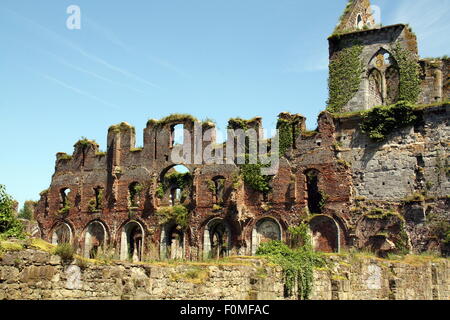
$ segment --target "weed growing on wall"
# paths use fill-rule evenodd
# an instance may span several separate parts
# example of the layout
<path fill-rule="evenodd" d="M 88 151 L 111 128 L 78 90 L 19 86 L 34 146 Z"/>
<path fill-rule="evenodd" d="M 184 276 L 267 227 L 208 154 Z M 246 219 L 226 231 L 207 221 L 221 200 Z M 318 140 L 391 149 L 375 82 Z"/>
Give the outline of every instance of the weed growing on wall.
<path fill-rule="evenodd" d="M 376 107 L 362 114 L 362 121 L 360 126 L 362 131 L 368 134 L 370 138 L 376 141 L 381 141 L 385 139 L 387 135 L 395 130 L 412 125 L 417 121 L 417 117 L 414 113 L 414 105 L 404 101 L 400 101 L 394 105 Z"/>

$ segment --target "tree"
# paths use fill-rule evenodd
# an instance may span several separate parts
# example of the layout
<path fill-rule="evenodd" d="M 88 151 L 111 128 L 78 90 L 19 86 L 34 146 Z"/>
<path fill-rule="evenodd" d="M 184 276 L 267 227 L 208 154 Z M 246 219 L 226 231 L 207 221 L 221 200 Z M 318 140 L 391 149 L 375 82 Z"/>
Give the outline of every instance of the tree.
<path fill-rule="evenodd" d="M 7 194 L 5 186 L 0 185 L 0 237 L 8 238 L 11 237 L 23 238 L 23 228 L 21 224 L 15 216 L 14 211 L 14 201 L 11 196 Z"/>
<path fill-rule="evenodd" d="M 19 213 L 18 218 L 29 220 L 32 220 L 34 216 L 34 212 L 36 204 L 36 202 L 31 200 L 26 200 L 22 208 Z"/>

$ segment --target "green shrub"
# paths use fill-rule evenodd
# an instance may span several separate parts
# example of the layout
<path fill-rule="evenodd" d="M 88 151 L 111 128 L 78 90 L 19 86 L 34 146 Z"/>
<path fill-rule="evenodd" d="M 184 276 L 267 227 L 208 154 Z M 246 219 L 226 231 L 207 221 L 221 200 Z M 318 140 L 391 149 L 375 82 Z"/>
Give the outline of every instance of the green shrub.
<path fill-rule="evenodd" d="M 188 224 L 189 212 L 185 206 L 181 205 L 177 205 L 172 207 L 163 207 L 158 210 L 156 214 L 159 219 L 159 223 L 162 225 L 173 222 L 182 228 L 187 228 Z"/>
<path fill-rule="evenodd" d="M 414 125 L 417 120 L 417 116 L 414 115 L 414 106 L 407 102 L 401 101 L 393 105 L 376 107 L 364 113 L 363 114 L 362 121 L 360 126 L 362 131 L 368 134 L 370 138 L 376 141 L 381 141 L 385 139 L 387 135 L 397 129 L 409 126 Z"/>
<path fill-rule="evenodd" d="M 11 196 L 7 194 L 4 186 L 0 184 L 0 238 L 8 238 L 12 237 L 19 238 L 24 238 L 23 227 L 19 220 L 15 217 L 14 210 L 14 201 Z"/>
<path fill-rule="evenodd" d="M 71 244 L 67 243 L 61 243 L 63 244 L 58 244 L 54 251 L 54 254 L 59 255 L 63 261 L 69 261 L 73 260 L 73 257 L 75 253 L 75 249 L 74 248 Z"/>
<path fill-rule="evenodd" d="M 261 175 L 261 168 L 265 166 L 259 163 L 257 164 L 244 164 L 241 166 L 241 170 L 244 183 L 249 186 L 254 190 L 264 193 L 269 192 L 271 189 L 270 184 L 272 177 L 267 175 Z"/>
<path fill-rule="evenodd" d="M 292 249 L 281 241 L 273 241 L 261 244 L 256 253 L 257 255 L 266 257 L 273 263 L 280 265 L 283 269 L 285 290 L 285 294 L 290 297 L 293 293 L 294 286 L 297 282 L 297 293 L 299 299 L 309 299 L 313 286 L 313 271 L 315 267 L 322 267 L 326 264 L 324 259 L 317 253 L 313 251 L 310 245 L 306 245 L 296 249 Z"/>

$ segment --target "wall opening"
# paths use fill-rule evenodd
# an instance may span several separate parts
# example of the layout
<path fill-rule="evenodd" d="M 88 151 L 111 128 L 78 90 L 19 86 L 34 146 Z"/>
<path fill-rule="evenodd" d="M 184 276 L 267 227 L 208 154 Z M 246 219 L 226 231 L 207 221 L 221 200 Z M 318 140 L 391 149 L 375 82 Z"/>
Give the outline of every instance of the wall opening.
<path fill-rule="evenodd" d="M 191 192 L 192 186 L 192 176 L 188 168 L 182 165 L 175 165 L 163 170 L 160 176 L 160 185 L 164 193 L 159 196 L 162 201 L 162 205 L 167 206 L 173 206 L 183 204 L 189 200 Z"/>
<path fill-rule="evenodd" d="M 203 252 L 204 259 L 217 259 L 222 258 L 228 256 L 230 251 L 231 245 L 231 231 L 227 223 L 222 219 L 212 219 L 206 226 L 204 231 L 203 246 Z"/>
<path fill-rule="evenodd" d="M 72 191 L 68 188 L 64 188 L 60 190 L 60 208 L 64 208 L 69 206 L 69 193 Z"/>
<path fill-rule="evenodd" d="M 133 208 L 139 207 L 140 203 L 140 200 L 143 187 L 137 182 L 134 182 L 129 185 L 128 192 L 129 198 L 128 196 L 129 202 L 129 207 L 135 207 Z"/>
<path fill-rule="evenodd" d="M 95 199 L 95 210 L 101 210 L 103 206 L 103 202 L 104 188 L 102 187 L 96 187 L 95 189 L 94 187 Z"/>
<path fill-rule="evenodd" d="M 70 226 L 66 223 L 59 223 L 54 229 L 52 235 L 52 244 L 57 245 L 65 243 L 71 243 L 72 241 L 72 232 Z"/>
<path fill-rule="evenodd" d="M 323 198 L 321 193 L 320 193 L 318 184 L 319 182 L 319 171 L 315 170 L 316 169 L 312 169 L 305 172 L 306 180 L 306 191 L 308 209 L 310 213 L 317 214 L 322 212 L 322 204 Z"/>
<path fill-rule="evenodd" d="M 103 253 L 105 249 L 106 239 L 107 235 L 105 226 L 101 222 L 97 221 L 92 221 L 88 226 L 86 230 L 85 236 L 84 247 L 84 255 L 86 258 L 95 259 L 99 254 Z"/>
<path fill-rule="evenodd" d="M 183 145 L 184 143 L 184 125 L 182 124 L 178 124 L 171 127 L 171 132 L 170 147 L 172 147 L 178 145 Z"/>
<path fill-rule="evenodd" d="M 215 204 L 219 204 L 219 205 L 223 204 L 224 199 L 224 195 L 225 183 L 226 179 L 222 176 L 217 176 L 212 179 L 214 186 L 213 200 Z"/>
<path fill-rule="evenodd" d="M 314 249 L 317 251 L 332 253 L 335 252 L 339 252 L 339 228 L 335 220 L 330 217 L 324 216 L 318 216 L 313 218 L 310 222 L 310 226 L 312 234 L 312 240 Z"/>
<path fill-rule="evenodd" d="M 260 244 L 272 241 L 282 241 L 282 236 L 281 225 L 275 219 L 271 218 L 263 218 L 257 222 L 252 232 L 252 254 L 255 254 Z"/>
<path fill-rule="evenodd" d="M 163 227 L 161 235 L 160 255 L 161 259 L 180 260 L 184 259 L 184 233 L 180 227 L 174 224 L 168 224 Z"/>
<path fill-rule="evenodd" d="M 121 238 L 121 260 L 130 260 L 134 262 L 142 261 L 143 252 L 144 244 L 144 229 L 139 223 L 135 221 L 131 221 L 126 224 L 122 229 Z"/>

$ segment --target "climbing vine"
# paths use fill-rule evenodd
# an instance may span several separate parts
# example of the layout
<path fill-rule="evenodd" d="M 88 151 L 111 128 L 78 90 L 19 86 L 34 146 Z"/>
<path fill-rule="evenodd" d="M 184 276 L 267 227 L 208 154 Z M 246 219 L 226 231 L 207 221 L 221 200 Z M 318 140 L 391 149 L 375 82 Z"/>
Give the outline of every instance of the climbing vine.
<path fill-rule="evenodd" d="M 404 101 L 400 101 L 394 105 L 376 107 L 362 114 L 362 121 L 360 125 L 362 131 L 368 134 L 370 138 L 376 141 L 381 141 L 385 139 L 387 135 L 397 129 L 412 125 L 417 121 L 417 117 L 414 113 L 414 105 Z"/>
<path fill-rule="evenodd" d="M 361 57 L 363 46 L 355 44 L 354 45 L 343 49 L 337 53 L 334 59 L 330 62 L 329 69 L 329 78 L 328 82 L 329 90 L 329 98 L 327 104 L 328 105 L 327 110 L 333 113 L 341 112 L 343 107 L 349 102 L 354 95 L 358 92 L 361 80 L 361 76 L 363 69 Z"/>
<path fill-rule="evenodd" d="M 293 147 L 295 141 L 294 140 L 301 132 L 299 126 L 300 116 L 296 116 L 290 119 L 286 119 L 280 118 L 277 123 L 277 126 L 279 138 L 279 155 L 282 156 L 290 149 Z"/>
<path fill-rule="evenodd" d="M 325 261 L 318 253 L 314 252 L 310 244 L 310 240 L 306 239 L 304 246 L 294 249 L 291 248 L 282 242 L 280 241 L 273 241 L 261 244 L 256 253 L 258 256 L 265 256 L 273 263 L 280 265 L 283 268 L 285 292 L 286 296 L 292 296 L 296 283 L 297 285 L 297 294 L 299 299 L 307 300 L 310 296 L 313 286 L 313 271 L 315 267 L 321 267 L 325 266 Z M 292 230 L 308 237 L 307 233 L 303 232 L 305 228 L 303 227 L 297 230 Z"/>
<path fill-rule="evenodd" d="M 397 62 L 399 67 L 400 78 L 399 97 L 399 101 L 402 100 L 415 104 L 418 100 L 420 93 L 420 69 L 419 65 L 411 52 L 397 44 L 393 49 L 393 55 Z"/>

